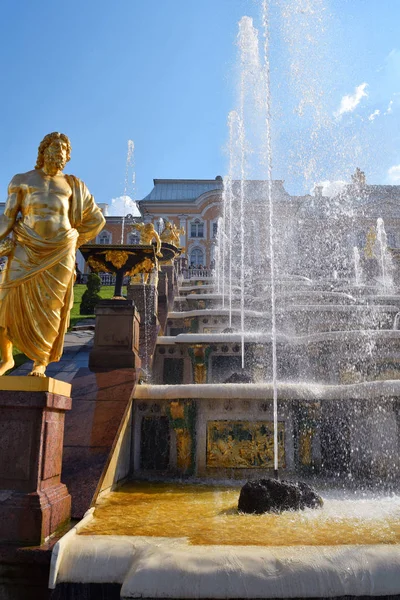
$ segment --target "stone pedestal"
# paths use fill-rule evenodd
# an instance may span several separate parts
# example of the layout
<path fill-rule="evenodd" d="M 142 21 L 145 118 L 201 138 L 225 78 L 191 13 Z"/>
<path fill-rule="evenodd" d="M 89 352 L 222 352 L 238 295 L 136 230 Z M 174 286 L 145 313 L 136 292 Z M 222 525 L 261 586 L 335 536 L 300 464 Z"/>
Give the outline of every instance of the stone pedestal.
<path fill-rule="evenodd" d="M 71 409 L 70 384 L 49 378 L 21 377 L 0 377 L 0 542 L 24 545 L 39 545 L 54 532 L 70 520 L 71 498 L 65 485 L 61 483 L 61 471 L 63 447 L 65 411 Z"/>
<path fill-rule="evenodd" d="M 123 368 L 140 368 L 139 347 L 139 334 L 140 316 L 131 299 L 126 300 L 112 299 L 100 301 L 95 310 L 96 319 L 95 326 L 94 346 L 89 356 L 89 368 L 104 368 L 108 369 Z"/>
<path fill-rule="evenodd" d="M 158 294 L 157 289 L 154 285 L 148 284 L 134 284 L 127 286 L 127 297 L 134 303 L 138 310 L 140 315 L 140 355 L 144 369 L 148 369 L 151 365 L 151 361 L 154 350 L 159 329 L 159 324 L 157 316 L 158 312 Z"/>

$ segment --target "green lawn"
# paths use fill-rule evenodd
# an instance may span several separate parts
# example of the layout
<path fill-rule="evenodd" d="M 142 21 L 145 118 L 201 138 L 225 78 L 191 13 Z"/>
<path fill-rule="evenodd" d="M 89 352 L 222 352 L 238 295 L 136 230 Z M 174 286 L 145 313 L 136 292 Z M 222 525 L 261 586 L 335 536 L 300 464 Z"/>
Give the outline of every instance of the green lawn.
<path fill-rule="evenodd" d="M 84 315 L 80 315 L 80 305 L 83 293 L 87 290 L 86 285 L 82 284 L 76 284 L 74 287 L 74 304 L 70 314 L 70 329 L 75 325 L 81 320 L 89 318 L 94 318 L 94 314 Z M 102 286 L 100 290 L 99 295 L 104 299 L 112 299 L 114 291 L 114 285 L 111 286 Z M 123 287 L 123 294 L 126 295 L 126 287 Z"/>

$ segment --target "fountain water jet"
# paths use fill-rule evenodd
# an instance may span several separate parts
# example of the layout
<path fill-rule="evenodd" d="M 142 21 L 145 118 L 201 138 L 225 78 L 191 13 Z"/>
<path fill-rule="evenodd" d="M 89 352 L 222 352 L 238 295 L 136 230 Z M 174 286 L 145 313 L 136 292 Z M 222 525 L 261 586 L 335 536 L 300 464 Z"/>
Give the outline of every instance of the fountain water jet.
<path fill-rule="evenodd" d="M 272 188 L 272 158 L 271 135 L 271 104 L 270 81 L 269 45 L 268 5 L 267 0 L 263 0 L 262 5 L 262 16 L 264 39 L 264 69 L 265 91 L 265 109 L 266 143 L 267 176 L 268 186 L 269 228 L 270 275 L 271 279 L 271 317 L 272 339 L 272 352 L 273 390 L 274 440 L 274 475 L 278 478 L 278 417 L 277 374 L 276 322 L 275 283 L 275 268 L 274 245 L 274 239 L 273 235 L 274 229 Z"/>
<path fill-rule="evenodd" d="M 355 276 L 355 282 L 356 286 L 360 286 L 363 282 L 364 278 L 363 270 L 362 269 L 360 255 L 359 250 L 357 246 L 354 246 L 353 249 L 354 272 Z"/>
<path fill-rule="evenodd" d="M 134 193 L 136 178 L 135 174 L 134 157 L 134 144 L 133 140 L 128 140 L 128 146 L 126 164 L 125 174 L 124 191 L 124 209 L 122 217 L 121 230 L 121 244 L 124 244 L 125 226 L 126 213 L 127 199 L 131 190 L 130 189 L 132 186 L 132 200 L 134 197 Z"/>
<path fill-rule="evenodd" d="M 376 244 L 377 248 L 376 252 L 379 265 L 380 265 L 381 281 L 384 293 L 388 293 L 392 292 L 394 288 L 393 279 L 393 265 L 391 257 L 388 250 L 387 238 L 383 220 L 382 218 L 378 218 L 376 230 L 377 230 Z"/>

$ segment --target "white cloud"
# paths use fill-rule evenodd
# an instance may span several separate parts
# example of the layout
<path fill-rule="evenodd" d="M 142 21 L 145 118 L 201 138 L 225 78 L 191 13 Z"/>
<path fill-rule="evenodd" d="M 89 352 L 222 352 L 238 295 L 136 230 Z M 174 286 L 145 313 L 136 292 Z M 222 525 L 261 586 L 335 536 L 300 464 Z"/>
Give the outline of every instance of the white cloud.
<path fill-rule="evenodd" d="M 389 168 L 388 171 L 388 175 L 389 181 L 393 184 L 400 184 L 400 163 L 399 165 L 395 165 Z"/>
<path fill-rule="evenodd" d="M 137 206 L 136 202 L 126 195 L 123 195 L 116 198 L 112 199 L 111 204 L 108 209 L 108 216 L 123 216 L 128 214 L 132 214 L 134 216 L 141 216 Z"/>
<path fill-rule="evenodd" d="M 368 120 L 373 121 L 374 121 L 376 117 L 380 115 L 380 111 L 381 110 L 377 109 L 370 115 L 369 114 Z"/>
<path fill-rule="evenodd" d="M 348 112 L 353 112 L 360 102 L 363 97 L 367 97 L 368 95 L 366 91 L 368 84 L 365 82 L 356 87 L 353 94 L 346 95 L 342 97 L 340 105 L 338 110 L 333 114 L 336 118 L 340 119 L 342 115 Z"/>
<path fill-rule="evenodd" d="M 340 180 L 336 180 L 332 181 L 328 180 L 326 180 L 316 183 L 311 193 L 315 193 L 315 189 L 318 187 L 322 187 L 322 195 L 325 196 L 331 197 L 335 196 L 341 192 L 342 192 L 344 188 L 347 184 L 347 182 Z"/>
<path fill-rule="evenodd" d="M 393 100 L 390 100 L 389 104 L 384 114 L 384 115 L 391 114 L 393 111 Z"/>

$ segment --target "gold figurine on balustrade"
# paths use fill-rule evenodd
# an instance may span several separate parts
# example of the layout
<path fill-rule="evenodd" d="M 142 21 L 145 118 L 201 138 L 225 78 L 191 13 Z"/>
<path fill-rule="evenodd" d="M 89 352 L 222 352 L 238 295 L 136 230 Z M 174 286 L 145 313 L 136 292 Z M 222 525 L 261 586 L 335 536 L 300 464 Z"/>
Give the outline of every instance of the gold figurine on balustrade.
<path fill-rule="evenodd" d="M 45 136 L 39 147 L 36 168 L 26 173 L 15 175 L 10 184 L 4 213 L 0 218 L 0 256 L 7 256 L 8 260 L 1 277 L 0 290 L 0 349 L 1 353 L 0 376 L 14 366 L 13 344 L 34 362 L 30 376 L 44 376 L 48 363 L 60 360 L 63 350 L 64 337 L 69 323 L 69 315 L 74 299 L 75 261 L 77 248 L 95 237 L 105 225 L 105 219 L 84 183 L 74 176 L 63 174 L 63 170 L 70 157 L 72 147 L 66 134 L 55 132 Z"/>
<path fill-rule="evenodd" d="M 146 245 L 150 245 L 154 239 L 156 242 L 156 257 L 162 257 L 161 248 L 161 241 L 160 237 L 156 231 L 154 227 L 153 223 L 136 223 L 131 226 L 140 232 L 140 244 Z"/>
<path fill-rule="evenodd" d="M 168 243 L 180 248 L 180 235 L 184 235 L 185 231 L 183 227 L 177 228 L 177 226 L 169 221 L 165 221 L 165 225 L 164 229 L 160 235 L 161 241 Z"/>

